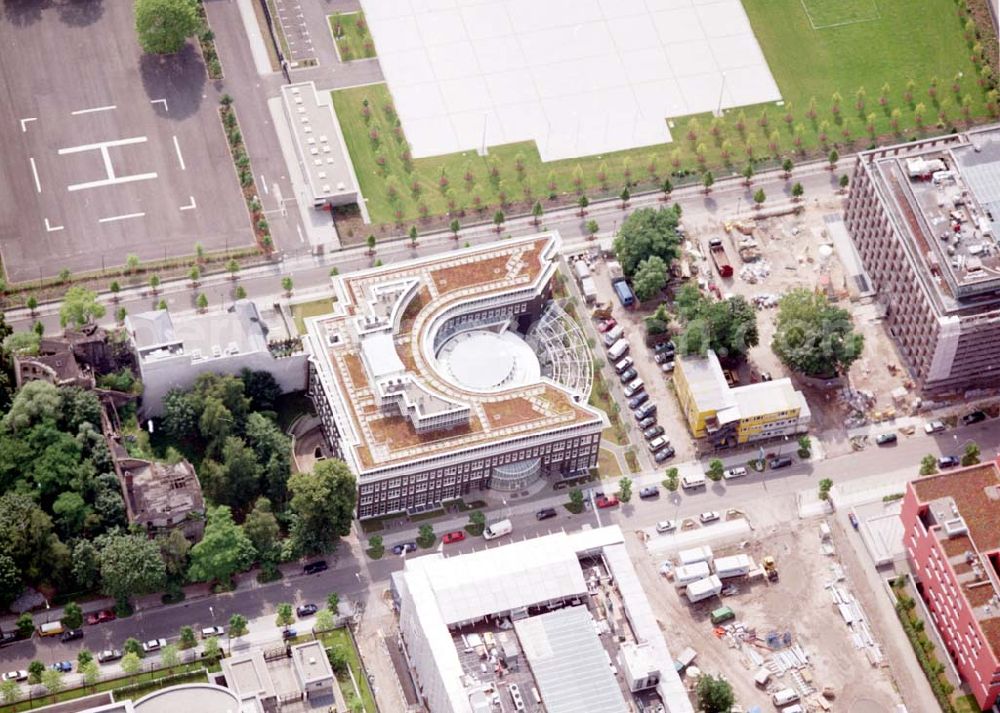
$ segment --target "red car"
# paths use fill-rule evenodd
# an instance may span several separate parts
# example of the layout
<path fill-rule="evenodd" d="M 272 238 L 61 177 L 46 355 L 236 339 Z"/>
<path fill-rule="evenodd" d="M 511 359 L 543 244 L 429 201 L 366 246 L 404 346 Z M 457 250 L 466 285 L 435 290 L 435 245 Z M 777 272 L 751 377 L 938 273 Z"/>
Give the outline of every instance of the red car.
<path fill-rule="evenodd" d="M 610 318 L 599 323 L 598 328 L 599 333 L 605 333 L 609 331 L 614 328 L 617 324 L 616 319 Z"/>
<path fill-rule="evenodd" d="M 462 541 L 467 537 L 463 531 L 453 531 L 443 535 L 442 540 L 444 544 L 449 544 Z"/>
<path fill-rule="evenodd" d="M 610 508 L 619 505 L 619 501 L 618 497 L 614 495 L 610 496 L 602 496 L 596 498 L 596 506 L 599 508 Z"/>
<path fill-rule="evenodd" d="M 97 612 L 93 612 L 87 615 L 86 619 L 87 625 L 93 625 L 114 620 L 116 619 L 115 613 L 111 610 L 102 610 Z"/>

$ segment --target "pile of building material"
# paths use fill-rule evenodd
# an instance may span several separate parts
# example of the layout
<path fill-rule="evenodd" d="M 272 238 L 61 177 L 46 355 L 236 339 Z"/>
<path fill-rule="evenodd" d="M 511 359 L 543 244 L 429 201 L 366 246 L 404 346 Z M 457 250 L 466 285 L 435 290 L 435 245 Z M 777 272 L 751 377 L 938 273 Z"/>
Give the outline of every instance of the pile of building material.
<path fill-rule="evenodd" d="M 771 270 L 768 262 L 762 259 L 752 263 L 745 264 L 739 271 L 739 275 L 742 280 L 750 284 L 755 284 L 767 278 L 770 274 Z"/>
<path fill-rule="evenodd" d="M 756 295 L 752 299 L 752 303 L 758 308 L 772 308 L 776 307 L 779 301 L 779 296 L 772 293 L 761 293 Z"/>
<path fill-rule="evenodd" d="M 830 593 L 833 602 L 851 632 L 851 637 L 855 650 L 863 651 L 871 666 L 880 666 L 884 659 L 880 646 L 875 640 L 863 609 L 852 593 L 845 587 L 830 582 L 825 585 Z"/>

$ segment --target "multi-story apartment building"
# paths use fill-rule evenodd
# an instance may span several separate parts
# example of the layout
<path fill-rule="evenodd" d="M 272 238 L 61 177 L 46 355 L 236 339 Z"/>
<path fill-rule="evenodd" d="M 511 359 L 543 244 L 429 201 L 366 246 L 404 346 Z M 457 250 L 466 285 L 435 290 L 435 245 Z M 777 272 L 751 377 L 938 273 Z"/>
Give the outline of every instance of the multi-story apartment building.
<path fill-rule="evenodd" d="M 596 466 L 601 431 L 608 421 L 604 413 L 587 405 L 592 381 L 592 358 L 579 326 L 550 299 L 551 284 L 557 269 L 558 234 L 549 233 L 333 277 L 334 314 L 309 319 L 306 342 L 310 357 L 309 390 L 330 445 L 359 477 L 358 515 L 362 518 L 429 507 L 479 489 L 519 490 L 546 474 L 571 474 Z"/>
<path fill-rule="evenodd" d="M 678 357 L 675 362 L 674 383 L 679 403 L 692 435 L 698 438 L 709 438 L 716 446 L 729 446 L 807 432 L 811 419 L 811 412 L 804 397 L 787 378 L 734 387 L 730 387 L 716 354 L 710 349 L 705 356 Z"/>
<path fill-rule="evenodd" d="M 953 661 L 983 710 L 989 709 L 997 702 L 1000 691 L 1000 460 L 922 478 L 908 483 L 901 514 L 907 557 L 920 594 L 930 610 L 932 619 Z"/>
<path fill-rule="evenodd" d="M 941 393 L 1000 386 L 1000 363 L 996 359 L 1000 340 L 1000 127 L 992 127 L 859 153 L 844 219 L 884 309 L 886 324 L 913 379 L 924 391 Z"/>

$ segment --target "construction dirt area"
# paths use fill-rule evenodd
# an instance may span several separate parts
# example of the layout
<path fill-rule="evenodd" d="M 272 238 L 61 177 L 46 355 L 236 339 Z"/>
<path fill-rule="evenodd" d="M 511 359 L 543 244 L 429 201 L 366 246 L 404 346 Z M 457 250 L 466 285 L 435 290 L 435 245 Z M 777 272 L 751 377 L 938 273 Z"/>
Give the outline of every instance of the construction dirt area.
<path fill-rule="evenodd" d="M 901 413 L 909 396 L 894 402 L 893 397 L 908 392 L 908 381 L 892 342 L 882 326 L 876 305 L 859 291 L 857 282 L 851 275 L 852 256 L 841 257 L 829 223 L 837 215 L 834 206 L 808 206 L 796 214 L 763 217 L 744 214 L 741 218 L 689 226 L 687 258 L 699 277 L 718 287 L 720 296 L 741 294 L 758 308 L 759 345 L 750 350 L 747 364 L 740 371 L 741 384 L 759 380 L 761 373 L 769 373 L 774 379 L 789 375 L 806 395 L 812 410 L 813 432 L 821 438 L 828 454 L 847 453 L 851 448 L 845 428 Z M 824 389 L 796 377 L 782 365 L 769 348 L 774 334 L 778 300 L 783 294 L 797 288 L 823 291 L 840 307 L 851 312 L 855 329 L 865 335 L 865 352 L 850 370 L 849 382 L 864 416 L 851 409 L 839 388 Z M 708 257 L 707 241 L 711 238 L 721 238 L 734 272 L 732 278 L 721 278 Z"/>
<path fill-rule="evenodd" d="M 748 555 L 753 564 L 749 575 L 723 579 L 725 596 L 712 596 L 691 605 L 683 588 L 675 586 L 675 569 L 662 574 L 663 555 L 642 557 L 639 568 L 646 593 L 663 628 L 673 655 L 688 665 L 681 675 L 691 688 L 700 674 L 722 675 L 732 684 L 739 710 L 747 711 L 758 705 L 763 710 L 773 710 L 772 694 L 792 688 L 804 710 L 852 713 L 883 713 L 893 710 L 899 701 L 878 637 L 869 628 L 867 613 L 855 599 L 855 588 L 846 576 L 827 529 L 818 519 L 781 527 L 761 538 L 712 551 L 714 572 L 720 556 Z M 771 582 L 761 567 L 766 555 L 775 557 L 779 579 Z M 728 606 L 736 617 L 713 625 L 712 612 Z M 679 562 L 676 552 L 669 558 L 675 568 Z"/>

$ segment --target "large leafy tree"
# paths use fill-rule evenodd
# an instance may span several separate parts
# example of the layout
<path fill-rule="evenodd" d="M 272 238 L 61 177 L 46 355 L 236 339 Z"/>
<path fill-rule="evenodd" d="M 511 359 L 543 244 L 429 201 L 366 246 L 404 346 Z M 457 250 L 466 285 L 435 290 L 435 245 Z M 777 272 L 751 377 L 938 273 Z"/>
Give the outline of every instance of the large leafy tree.
<path fill-rule="evenodd" d="M 245 386 L 245 392 L 250 400 L 250 408 L 256 411 L 273 411 L 281 394 L 281 389 L 275 378 L 271 373 L 264 371 L 253 371 L 245 369 L 241 372 L 240 377 Z"/>
<path fill-rule="evenodd" d="M 184 45 L 187 38 L 195 34 L 199 26 L 198 17 L 194 0 L 136 0 L 135 5 L 136 27 L 140 44 L 144 52 L 152 54 L 172 54 L 178 52 Z"/>
<path fill-rule="evenodd" d="M 272 420 L 259 413 L 253 413 L 247 416 L 245 434 L 247 443 L 253 448 L 256 457 L 262 468 L 262 489 L 271 501 L 280 505 L 287 499 L 287 483 L 291 470 L 291 441 L 277 426 Z"/>
<path fill-rule="evenodd" d="M 688 284 L 679 291 L 676 301 L 679 315 L 685 322 L 685 328 L 680 338 L 680 351 L 685 354 L 704 354 L 707 349 L 711 349 L 722 358 L 744 358 L 750 348 L 760 343 L 755 310 L 743 296 L 737 295 L 721 301 L 710 300 L 693 285 Z"/>
<path fill-rule="evenodd" d="M 640 262 L 632 279 L 632 283 L 636 296 L 640 302 L 644 302 L 658 295 L 667 284 L 667 264 L 659 255 L 652 255 Z"/>
<path fill-rule="evenodd" d="M 62 407 L 62 400 L 57 387 L 45 381 L 37 380 L 28 382 L 18 392 L 11 405 L 10 409 L 3 418 L 2 424 L 5 429 L 17 432 L 43 421 L 56 422 Z"/>
<path fill-rule="evenodd" d="M 188 438 L 196 434 L 198 415 L 194 401 L 189 395 L 178 389 L 172 389 L 165 396 L 163 402 L 164 409 L 163 422 L 163 427 L 170 436 L 176 439 Z"/>
<path fill-rule="evenodd" d="M 197 581 L 217 581 L 228 587 L 232 575 L 249 567 L 253 562 L 255 554 L 251 543 L 241 527 L 234 523 L 230 509 L 224 505 L 209 509 L 207 516 L 207 523 L 203 538 L 191 550 L 191 562 L 188 574 L 190 579 Z"/>
<path fill-rule="evenodd" d="M 279 524 L 272 510 L 270 500 L 261 496 L 256 502 L 253 508 L 244 521 L 243 528 L 245 533 L 251 542 L 257 554 L 261 559 L 265 559 L 274 552 L 280 532 Z"/>
<path fill-rule="evenodd" d="M 106 308 L 98 302 L 96 293 L 79 286 L 69 287 L 64 296 L 60 311 L 60 322 L 63 327 L 70 326 L 79 327 L 104 316 Z"/>
<path fill-rule="evenodd" d="M 634 211 L 623 223 L 613 244 L 615 252 L 626 277 L 632 278 L 643 261 L 653 256 L 661 258 L 667 266 L 677 257 L 680 238 L 677 232 L 679 213 L 675 206 L 670 208 L 644 208 Z"/>
<path fill-rule="evenodd" d="M 780 300 L 772 349 L 786 366 L 808 376 L 829 377 L 846 372 L 863 351 L 864 340 L 862 335 L 854 332 L 850 314 L 846 311 L 831 304 L 825 296 L 806 289 L 798 289 L 788 293 Z"/>
<path fill-rule="evenodd" d="M 335 538 L 347 535 L 350 531 L 356 500 L 356 481 L 346 464 L 338 460 L 325 460 L 318 463 L 312 473 L 298 472 L 289 479 L 290 503 L 294 517 L 292 531 L 296 544 L 301 551 L 308 553 L 328 550 L 335 542 Z"/>
<path fill-rule="evenodd" d="M 99 556 L 100 564 L 101 586 L 104 593 L 114 598 L 120 606 L 128 605 L 130 597 L 159 590 L 165 584 L 166 570 L 157 543 L 140 534 L 113 534 L 105 537 Z"/>
<path fill-rule="evenodd" d="M 705 713 L 729 713 L 734 703 L 734 695 L 730 684 L 721 676 L 703 675 L 698 681 L 696 691 L 699 707 Z"/>

